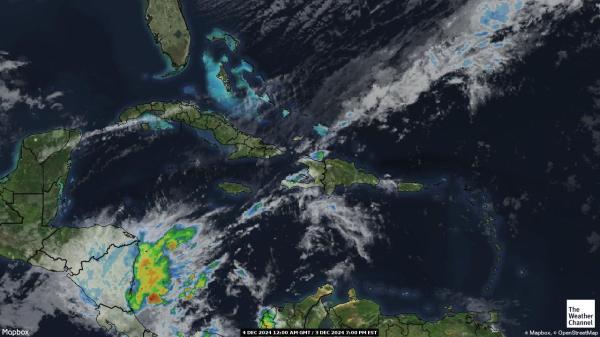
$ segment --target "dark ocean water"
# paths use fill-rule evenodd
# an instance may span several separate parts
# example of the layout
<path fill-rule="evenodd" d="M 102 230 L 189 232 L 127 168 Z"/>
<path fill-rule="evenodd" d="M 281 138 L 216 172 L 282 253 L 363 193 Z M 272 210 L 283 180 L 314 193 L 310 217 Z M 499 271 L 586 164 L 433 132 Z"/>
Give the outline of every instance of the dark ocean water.
<path fill-rule="evenodd" d="M 276 264 L 275 282 L 264 302 L 276 304 L 298 300 L 326 281 L 325 272 L 338 262 L 348 259 L 355 265 L 351 280 L 339 281 L 334 299 L 344 300 L 347 288 L 355 287 L 361 297 L 376 299 L 385 314 L 412 312 L 432 320 L 441 316 L 448 304 L 463 311 L 472 298 L 486 301 L 514 323 L 504 324 L 509 336 L 520 336 L 525 328 L 564 329 L 564 301 L 568 298 L 594 298 L 598 296 L 598 252 L 591 255 L 585 237 L 598 228 L 598 155 L 594 153 L 590 135 L 581 124 L 582 115 L 596 110 L 588 89 L 600 78 L 598 44 L 582 48 L 600 28 L 585 12 L 554 25 L 553 34 L 544 45 L 490 81 L 496 92 L 472 117 L 462 88 L 449 85 L 444 78 L 403 113 L 393 115 L 387 123 L 402 129 L 405 115 L 422 123 L 400 143 L 397 136 L 373 127 L 346 130 L 350 142 L 335 145 L 334 152 L 377 174 L 425 182 L 427 189 L 415 195 L 388 195 L 363 186 L 347 189 L 347 202 L 352 205 L 377 204 L 385 220 L 380 225 L 380 235 L 368 249 L 373 263 L 368 263 L 343 244 L 344 238 L 332 233 L 335 254 L 317 253 L 302 261 L 297 245 L 309 224 L 298 219 L 301 211 L 296 204 L 286 205 L 246 225 L 262 225 L 243 240 L 232 236 L 214 255 L 228 252 L 256 275 L 266 274 L 268 262 Z M 146 28 L 140 2 L 110 1 L 82 2 L 67 1 L 7 2 L 0 13 L 0 49 L 31 61 L 24 74 L 28 90 L 65 91 L 63 111 L 31 111 L 20 105 L 10 112 L 11 134 L 0 134 L 0 158 L 10 158 L 17 139 L 29 133 L 74 123 L 89 132 L 114 122 L 119 111 L 130 104 L 155 99 L 192 99 L 182 89 L 190 86 L 200 93 L 200 105 L 211 105 L 202 95 L 205 82 L 200 53 L 205 48 L 203 35 L 212 28 L 192 1 L 183 3 L 193 36 L 190 63 L 184 72 L 172 78 L 159 80 L 152 77 L 165 71 L 165 62 Z M 107 207 L 127 206 L 122 218 L 140 218 L 159 198 L 197 204 L 198 215 L 222 205 L 233 205 L 233 210 L 219 219 L 217 226 L 224 228 L 255 200 L 225 197 L 214 188 L 222 179 L 237 179 L 258 188 L 274 189 L 284 176 L 299 169 L 290 155 L 267 162 L 248 160 L 223 163 L 228 151 L 202 139 L 193 130 L 178 127 L 150 133 L 126 133 L 113 137 L 110 143 L 94 138 L 74 153 L 72 171 L 56 225 L 73 225 Z M 209 301 L 219 315 L 223 315 L 246 327 L 254 324 L 257 302 L 245 288 L 237 299 L 227 295 L 227 275 L 234 266 L 227 262 L 209 288 Z M 271 50 L 265 40 L 244 40 L 242 53 L 269 77 L 290 69 L 305 56 L 289 52 L 298 48 L 292 38 L 277 41 Z M 82 337 L 92 335 L 71 326 L 65 314 L 43 320 L 38 336 L 54 336 L 57 330 L 77 331 Z M 315 278 L 307 282 L 297 282 L 296 268 L 308 265 Z M 573 52 L 557 66 L 557 54 L 565 49 Z M 432 122 L 427 117 L 443 109 L 445 117 Z M 582 212 L 582 205 L 592 196 L 591 212 Z M 278 63 L 278 49 L 286 50 L 285 62 Z M 0 172 L 12 166 L 9 160 L 0 161 Z M 205 325 L 211 317 L 198 317 L 197 328 Z M 569 187 L 568 177 L 575 176 L 579 187 Z M 321 68 L 324 73 L 337 69 L 337 64 Z M 250 25 L 240 36 L 253 36 Z M 511 198 L 518 198 L 521 205 L 517 210 Z M 122 158 L 123 149 L 133 150 Z M 401 24 L 392 20 L 391 28 Z M 368 40 L 369 33 L 358 38 Z"/>
<path fill-rule="evenodd" d="M 403 128 L 402 117 L 425 122 L 425 117 L 441 109 L 447 117 L 418 129 L 400 142 L 395 142 L 395 137 L 372 128 L 351 133 L 353 139 L 369 139 L 367 147 L 358 159 L 387 172 L 399 172 L 410 175 L 436 168 L 465 178 L 467 183 L 477 189 L 483 189 L 490 198 L 496 212 L 505 224 L 500 229 L 504 249 L 502 268 L 491 289 L 480 294 L 490 300 L 518 301 L 506 310 L 505 316 L 516 320 L 519 325 L 505 325 L 510 335 L 519 336 L 526 328 L 564 329 L 565 300 L 569 298 L 597 298 L 599 271 L 593 267 L 598 262 L 598 252 L 592 254 L 585 238 L 598 229 L 598 204 L 592 201 L 589 212 L 582 207 L 590 199 L 595 200 L 598 187 L 598 159 L 590 133 L 582 126 L 582 116 L 598 110 L 589 88 L 597 84 L 600 74 L 595 62 L 600 54 L 597 42 L 598 21 L 591 19 L 592 10 L 573 15 L 555 26 L 551 35 L 544 45 L 503 73 L 498 74 L 492 81 L 492 92 L 498 92 L 480 108 L 475 116 L 470 115 L 466 98 L 460 89 L 446 85 L 444 78 L 405 113 L 392 117 L 390 124 Z M 506 196 L 524 196 L 520 209 L 514 209 L 512 204 L 506 205 Z M 450 287 L 475 297 L 477 292 L 469 291 L 468 282 Z M 477 277 L 477 269 L 464 266 L 467 278 Z M 569 50 L 569 58 L 558 63 L 560 52 Z M 569 184 L 569 177 L 576 177 L 576 187 Z M 478 141 L 489 145 L 489 149 L 482 149 Z M 349 151 L 354 144 L 350 143 L 344 148 Z"/>

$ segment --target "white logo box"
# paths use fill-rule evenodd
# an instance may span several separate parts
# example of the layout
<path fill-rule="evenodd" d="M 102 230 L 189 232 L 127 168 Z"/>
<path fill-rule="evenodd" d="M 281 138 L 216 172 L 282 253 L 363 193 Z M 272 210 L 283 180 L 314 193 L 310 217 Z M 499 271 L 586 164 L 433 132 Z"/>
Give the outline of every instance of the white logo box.
<path fill-rule="evenodd" d="M 595 328 L 596 315 L 595 314 L 595 300 L 591 299 L 567 299 L 566 304 L 566 328 Z"/>

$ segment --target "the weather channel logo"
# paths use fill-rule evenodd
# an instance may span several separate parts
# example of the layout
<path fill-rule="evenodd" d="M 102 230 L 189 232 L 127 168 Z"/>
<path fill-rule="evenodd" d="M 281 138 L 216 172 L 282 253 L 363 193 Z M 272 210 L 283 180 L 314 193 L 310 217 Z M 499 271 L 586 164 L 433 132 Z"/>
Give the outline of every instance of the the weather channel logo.
<path fill-rule="evenodd" d="M 567 328 L 595 328 L 595 300 L 566 300 L 566 312 Z"/>

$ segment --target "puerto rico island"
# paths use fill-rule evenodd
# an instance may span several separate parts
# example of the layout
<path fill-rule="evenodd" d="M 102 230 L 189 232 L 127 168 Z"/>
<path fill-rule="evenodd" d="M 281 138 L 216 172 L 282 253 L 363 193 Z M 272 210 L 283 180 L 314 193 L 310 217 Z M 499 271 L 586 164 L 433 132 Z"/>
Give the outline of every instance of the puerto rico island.
<path fill-rule="evenodd" d="M 418 192 L 422 190 L 424 186 L 420 183 L 412 182 L 397 182 L 397 190 L 400 192 Z"/>
<path fill-rule="evenodd" d="M 146 0 L 146 21 L 148 26 L 161 50 L 170 60 L 172 65 L 176 70 L 185 66 L 189 57 L 190 35 L 182 10 L 180 0 Z"/>
<path fill-rule="evenodd" d="M 451 337 L 455 336 L 470 337 L 503 337 L 497 326 L 497 312 L 482 313 L 467 312 L 463 313 L 449 313 L 436 321 L 426 321 L 413 314 L 402 314 L 394 316 L 383 315 L 378 304 L 370 300 L 364 299 L 359 299 L 354 289 L 348 290 L 348 302 L 335 305 L 324 302 L 324 298 L 332 294 L 334 290 L 333 286 L 327 284 L 319 288 L 315 293 L 298 302 L 285 304 L 281 307 L 267 307 L 260 310 L 258 316 L 258 327 L 264 329 L 280 328 L 285 329 L 304 329 L 328 327 L 339 329 L 379 329 L 379 337 Z"/>
<path fill-rule="evenodd" d="M 223 116 L 211 111 L 201 111 L 195 104 L 180 102 L 161 102 L 158 101 L 149 103 L 136 105 L 128 108 L 121 113 L 120 120 L 124 122 L 137 119 L 145 114 L 150 114 L 167 121 L 183 123 L 197 129 L 211 132 L 217 141 L 223 145 L 230 145 L 235 146 L 235 151 L 229 155 L 229 159 L 252 158 L 262 158 L 267 159 L 282 154 L 283 150 L 274 145 L 266 144 L 259 138 L 247 134 L 237 129 Z"/>

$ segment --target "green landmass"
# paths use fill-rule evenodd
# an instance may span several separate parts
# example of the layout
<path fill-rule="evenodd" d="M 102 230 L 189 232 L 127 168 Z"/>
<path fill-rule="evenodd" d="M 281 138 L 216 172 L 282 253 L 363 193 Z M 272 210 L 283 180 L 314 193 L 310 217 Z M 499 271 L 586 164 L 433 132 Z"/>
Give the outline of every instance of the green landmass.
<path fill-rule="evenodd" d="M 219 188 L 227 193 L 232 194 L 236 194 L 247 193 L 251 192 L 251 188 L 245 185 L 237 183 L 229 182 L 223 182 L 218 185 Z"/>
<path fill-rule="evenodd" d="M 273 145 L 265 144 L 261 139 L 247 134 L 237 129 L 224 117 L 211 111 L 202 111 L 196 106 L 190 103 L 178 102 L 151 102 L 130 107 L 123 111 L 120 116 L 120 120 L 124 122 L 130 120 L 135 119 L 146 113 L 150 113 L 165 120 L 179 122 L 183 123 L 195 128 L 212 132 L 216 140 L 221 144 L 235 146 L 235 150 L 229 157 L 229 159 L 249 158 L 268 158 L 282 154 L 284 151 Z"/>
<path fill-rule="evenodd" d="M 62 271 L 68 269 L 71 274 L 77 274 L 81 262 L 93 256 L 97 258 L 112 245 L 123 245 L 132 243 L 136 239 L 120 228 L 108 226 L 104 227 L 96 226 L 83 228 L 65 227 L 53 227 L 49 225 L 55 216 L 58 209 L 60 196 L 68 174 L 71 153 L 81 139 L 81 133 L 77 130 L 58 129 L 45 133 L 32 135 L 24 139 L 20 148 L 20 154 L 15 169 L 0 180 L 0 251 L 0 255 L 13 259 L 22 260 L 50 270 Z"/>
<path fill-rule="evenodd" d="M 328 327 L 340 329 L 379 329 L 379 337 L 503 337 L 502 333 L 496 328 L 497 318 L 497 312 L 483 313 L 448 313 L 440 319 L 435 321 L 426 321 L 413 314 L 402 314 L 395 316 L 382 315 L 378 304 L 370 300 L 358 298 L 355 290 L 351 289 L 348 293 L 348 301 L 334 306 L 324 302 L 323 298 L 333 293 L 333 286 L 325 285 L 314 294 L 296 303 L 289 303 L 281 307 L 269 307 L 261 309 L 258 318 L 258 327 L 264 329 L 278 328 L 282 329 L 293 328 L 310 328 L 314 329 Z"/>
<path fill-rule="evenodd" d="M 316 293 L 305 298 L 297 303 L 288 303 L 279 309 L 265 309 L 260 313 L 259 320 L 259 328 L 311 328 L 313 327 L 318 328 L 323 320 L 327 317 L 327 310 L 322 301 L 323 298 L 333 293 L 333 286 L 329 285 L 325 285 L 317 289 Z"/>
<path fill-rule="evenodd" d="M 163 53 L 167 55 L 170 59 L 173 67 L 176 69 L 183 67 L 187 62 L 189 53 L 190 41 L 190 35 L 182 10 L 180 0 L 147 0 L 146 15 L 146 21 L 156 41 L 160 47 Z"/>
<path fill-rule="evenodd" d="M 331 194 L 336 186 L 349 186 L 353 184 L 362 184 L 377 185 L 379 181 L 377 177 L 355 167 L 354 163 L 352 163 L 337 159 L 325 159 L 325 172 L 323 180 L 323 183 L 326 193 Z"/>
<path fill-rule="evenodd" d="M 423 184 L 414 182 L 398 182 L 397 185 L 397 190 L 401 192 L 417 192 L 422 190 L 423 188 Z"/>
<path fill-rule="evenodd" d="M 82 228 L 66 227 L 55 228 L 50 225 L 58 210 L 60 196 L 69 171 L 71 153 L 82 138 L 79 130 L 59 129 L 29 136 L 23 140 L 19 149 L 19 155 L 15 168 L 0 180 L 0 255 L 12 259 L 24 261 L 51 271 L 65 271 L 70 279 L 77 284 L 77 278 L 82 269 L 83 263 L 93 259 L 97 261 L 106 255 L 111 247 L 120 247 L 138 242 L 136 238 L 119 227 L 109 226 L 95 226 Z M 98 324 L 109 330 L 114 328 L 133 337 L 151 336 L 153 333 L 145 329 L 130 312 L 126 312 L 124 308 L 108 307 L 99 302 Z"/>
<path fill-rule="evenodd" d="M 68 174 L 71 153 L 79 142 L 82 134 L 77 130 L 58 129 L 48 132 L 29 136 L 24 139 L 21 145 L 19 157 L 15 169 L 6 176 L 0 179 L 0 239 L 0 255 L 13 259 L 26 261 L 36 253 L 42 246 L 42 241 L 59 229 L 49 226 L 56 214 L 61 193 Z"/>
<path fill-rule="evenodd" d="M 377 185 L 379 181 L 377 177 L 360 169 L 356 168 L 354 163 L 349 162 L 338 159 L 326 159 L 323 161 L 318 161 L 307 158 L 303 158 L 298 162 L 308 167 L 308 175 L 309 180 L 307 181 L 302 177 L 298 180 L 291 178 L 282 181 L 282 185 L 291 188 L 297 187 L 306 188 L 318 186 L 323 188 L 327 194 L 332 194 L 337 186 L 350 186 L 354 184 L 362 184 Z"/>
<path fill-rule="evenodd" d="M 225 87 L 226 91 L 230 93 L 232 92 L 232 85 L 228 75 L 223 64 L 220 64 L 220 69 L 216 77 L 222 82 Z"/>

